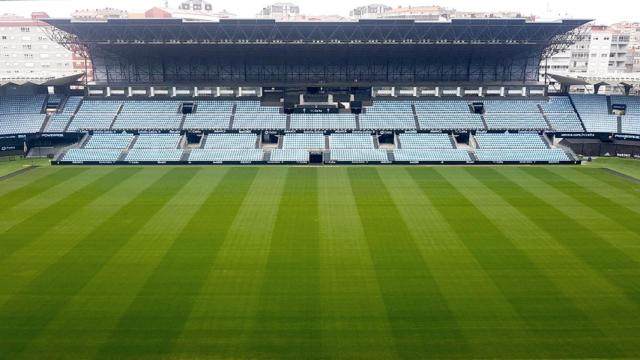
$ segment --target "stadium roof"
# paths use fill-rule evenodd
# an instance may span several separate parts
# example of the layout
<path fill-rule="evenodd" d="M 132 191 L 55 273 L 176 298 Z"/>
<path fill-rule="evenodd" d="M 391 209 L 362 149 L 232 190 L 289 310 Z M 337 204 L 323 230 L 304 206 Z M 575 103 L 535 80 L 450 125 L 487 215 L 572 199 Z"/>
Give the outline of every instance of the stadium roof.
<path fill-rule="evenodd" d="M 180 19 L 111 19 L 100 21 L 76 21 L 69 19 L 45 19 L 46 22 L 59 29 L 76 36 L 78 41 L 87 44 L 168 43 L 241 43 L 252 42 L 297 44 L 322 43 L 446 43 L 457 44 L 480 43 L 532 44 L 541 45 L 550 43 L 554 37 L 568 32 L 591 21 L 589 20 L 560 20 L 552 22 L 531 22 L 524 19 L 456 19 L 446 22 L 431 22 L 425 21 L 380 19 L 339 22 L 282 22 L 266 19 L 223 19 L 217 22 L 193 22 Z"/>

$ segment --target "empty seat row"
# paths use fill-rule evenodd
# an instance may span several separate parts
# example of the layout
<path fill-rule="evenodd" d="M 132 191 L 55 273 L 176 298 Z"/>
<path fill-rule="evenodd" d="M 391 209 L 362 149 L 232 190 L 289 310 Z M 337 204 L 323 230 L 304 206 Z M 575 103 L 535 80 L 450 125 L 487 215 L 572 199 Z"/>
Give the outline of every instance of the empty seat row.
<path fill-rule="evenodd" d="M 588 132 L 595 132 L 616 133 L 618 130 L 618 120 L 617 116 L 597 113 L 581 113 L 582 121 L 585 127 Z"/>
<path fill-rule="evenodd" d="M 45 133 L 60 133 L 65 131 L 71 119 L 72 114 L 66 113 L 61 113 L 57 114 L 52 114 L 48 123 L 45 129 Z"/>
<path fill-rule="evenodd" d="M 341 162 L 365 163 L 372 162 L 388 162 L 389 160 L 386 150 L 376 149 L 332 149 L 330 153 L 330 161 Z"/>
<path fill-rule="evenodd" d="M 117 117 L 113 125 L 113 130 L 176 130 L 180 129 L 182 119 L 182 115 L 176 114 L 170 114 L 164 113 L 152 114 L 142 113 L 138 114 L 126 113 L 120 113 Z"/>
<path fill-rule="evenodd" d="M 181 102 L 175 101 L 158 100 L 156 101 L 128 101 L 124 102 L 121 112 L 124 113 L 166 113 L 173 114 L 177 113 L 181 105 Z"/>
<path fill-rule="evenodd" d="M 182 137 L 180 134 L 142 134 L 137 137 L 133 147 L 135 149 L 174 149 L 178 148 L 180 141 Z"/>
<path fill-rule="evenodd" d="M 288 134 L 283 137 L 283 149 L 294 149 L 317 150 L 321 150 L 326 148 L 325 136 L 322 134 Z"/>
<path fill-rule="evenodd" d="M 181 160 L 183 153 L 183 149 L 131 149 L 125 157 L 125 161 L 134 162 L 177 162 Z"/>
<path fill-rule="evenodd" d="M 489 130 L 544 130 L 550 128 L 541 113 L 534 114 L 533 112 L 528 114 L 485 114 L 484 117 Z"/>
<path fill-rule="evenodd" d="M 263 150 L 259 149 L 193 149 L 190 154 L 188 160 L 192 162 L 211 162 L 215 163 L 232 162 L 243 162 L 241 163 L 259 162 L 264 160 L 264 155 Z"/>
<path fill-rule="evenodd" d="M 543 140 L 541 136 L 537 134 L 510 134 L 476 134 L 475 139 L 479 148 L 482 149 L 547 149 L 548 147 L 547 143 Z"/>
<path fill-rule="evenodd" d="M 118 160 L 122 152 L 121 150 L 117 149 L 69 149 L 63 157 L 63 161 L 75 163 L 90 162 L 114 162 Z"/>
<path fill-rule="evenodd" d="M 625 115 L 640 115 L 640 96 L 611 96 L 611 100 L 612 104 L 626 105 Z"/>
<path fill-rule="evenodd" d="M 578 112 L 581 116 L 581 118 L 583 114 L 609 114 L 607 96 L 574 94 L 571 98 Z"/>
<path fill-rule="evenodd" d="M 231 118 L 231 114 L 217 113 L 199 113 L 195 114 L 187 114 L 183 125 L 183 129 L 188 130 L 225 130 L 229 128 Z"/>
<path fill-rule="evenodd" d="M 291 117 L 291 129 L 302 130 L 327 130 L 331 129 L 338 130 L 356 130 L 356 120 L 355 115 L 351 114 L 293 114 Z"/>
<path fill-rule="evenodd" d="M 548 120 L 551 125 L 552 129 L 556 131 L 579 132 L 583 132 L 584 130 L 582 124 L 580 120 L 575 112 L 568 112 L 566 113 L 552 113 L 546 114 Z"/>
<path fill-rule="evenodd" d="M 0 97 L 0 114 L 40 114 L 43 109 L 46 95 L 36 95 L 34 96 L 10 96 Z"/>
<path fill-rule="evenodd" d="M 125 149 L 129 147 L 134 138 L 134 134 L 122 133 L 112 133 L 110 134 L 95 134 L 90 137 L 87 141 L 84 146 L 85 149 Z"/>
<path fill-rule="evenodd" d="M 486 114 L 492 113 L 517 114 L 532 113 L 540 113 L 539 105 L 541 101 L 529 100 L 487 100 L 483 102 Z"/>
<path fill-rule="evenodd" d="M 233 129 L 244 130 L 284 130 L 286 127 L 286 115 L 282 114 L 264 113 L 260 113 L 256 114 L 235 114 L 233 122 Z"/>
<path fill-rule="evenodd" d="M 123 105 L 123 101 L 107 100 L 84 100 L 81 105 L 77 113 L 109 113 L 116 114 L 120 109 Z"/>
<path fill-rule="evenodd" d="M 204 144 L 204 149 L 255 149 L 257 144 L 258 136 L 255 134 L 246 133 L 248 134 L 209 134 L 206 138 Z"/>
<path fill-rule="evenodd" d="M 83 96 L 70 96 L 69 98 L 68 96 L 66 103 L 65 102 L 63 109 L 59 112 L 66 114 L 71 114 L 75 113 L 83 100 Z"/>
<path fill-rule="evenodd" d="M 484 130 L 485 128 L 481 115 L 469 113 L 423 113 L 418 115 L 420 128 L 424 130 Z"/>
<path fill-rule="evenodd" d="M 416 128 L 415 118 L 413 113 L 401 113 L 397 114 L 387 113 L 374 113 L 376 114 L 367 113 L 359 115 L 360 125 L 360 129 L 367 130 L 415 130 Z"/>
<path fill-rule="evenodd" d="M 309 152 L 305 150 L 301 149 L 274 149 L 270 154 L 269 162 L 278 162 L 282 163 L 284 162 L 309 163 Z"/>
<path fill-rule="evenodd" d="M 418 115 L 426 113 L 472 113 L 468 102 L 459 100 L 440 100 L 438 101 L 419 101 L 414 103 L 415 108 Z"/>
<path fill-rule="evenodd" d="M 629 115 L 622 117 L 622 133 L 629 134 L 640 134 L 640 115 Z"/>
<path fill-rule="evenodd" d="M 472 160 L 468 151 L 459 149 L 397 149 L 393 151 L 395 161 L 404 162 L 471 162 Z"/>
<path fill-rule="evenodd" d="M 412 103 L 407 101 L 374 101 L 373 106 L 365 107 L 365 114 L 384 114 L 388 113 L 395 114 L 413 114 Z"/>
<path fill-rule="evenodd" d="M 368 134 L 333 134 L 329 136 L 329 144 L 331 149 L 374 149 L 374 144 L 372 136 Z"/>
<path fill-rule="evenodd" d="M 23 114 L 17 113 L 15 114 L 10 114 L 0 115 L 0 135 L 17 134 L 28 134 L 40 132 L 44 124 L 46 115 L 42 114 Z"/>
<path fill-rule="evenodd" d="M 571 160 L 567 154 L 561 149 L 507 149 L 476 149 L 475 154 L 479 161 L 496 162 L 545 162 L 554 163 Z"/>
<path fill-rule="evenodd" d="M 440 134 L 436 133 L 430 134 L 419 134 L 405 133 L 398 136 L 399 144 L 399 148 L 406 149 L 450 149 L 455 148 L 454 143 L 450 135 L 446 134 Z"/>
<path fill-rule="evenodd" d="M 109 130 L 113 121 L 115 117 L 115 113 L 77 113 L 73 118 L 68 128 L 67 132 L 73 132 L 87 130 Z"/>

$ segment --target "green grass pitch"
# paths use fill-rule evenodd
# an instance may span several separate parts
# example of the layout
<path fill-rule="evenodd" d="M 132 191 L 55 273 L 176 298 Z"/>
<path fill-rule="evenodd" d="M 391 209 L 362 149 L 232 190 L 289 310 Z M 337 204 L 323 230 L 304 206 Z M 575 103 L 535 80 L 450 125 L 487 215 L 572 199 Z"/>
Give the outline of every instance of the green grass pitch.
<path fill-rule="evenodd" d="M 640 184 L 593 167 L 43 167 L 0 181 L 0 359 L 407 359 L 640 358 Z"/>

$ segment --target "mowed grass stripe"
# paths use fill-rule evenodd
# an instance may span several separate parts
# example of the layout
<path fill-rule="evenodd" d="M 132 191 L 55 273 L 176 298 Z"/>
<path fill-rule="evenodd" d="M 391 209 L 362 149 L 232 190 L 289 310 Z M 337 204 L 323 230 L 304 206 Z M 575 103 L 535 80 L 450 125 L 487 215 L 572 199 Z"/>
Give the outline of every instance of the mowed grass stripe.
<path fill-rule="evenodd" d="M 532 351 L 538 351 L 537 345 L 531 343 L 531 335 L 526 324 L 487 273 L 480 265 L 464 243 L 451 228 L 404 167 L 380 168 L 380 176 L 386 185 L 395 205 L 411 233 L 443 295 L 469 345 L 469 353 L 478 358 L 495 358 L 519 356 L 524 358 Z"/>
<path fill-rule="evenodd" d="M 319 249 L 318 211 L 318 181 L 316 168 L 287 168 L 285 184 L 273 232 L 257 309 L 255 313 L 247 357 L 254 358 L 308 359 L 322 358 L 321 327 Z"/>
<path fill-rule="evenodd" d="M 176 344 L 168 357 L 181 358 L 196 358 L 203 354 L 211 354 L 221 359 L 239 359 L 244 357 L 250 341 L 253 321 L 257 307 L 272 236 L 286 180 L 286 171 L 279 167 L 260 167 L 258 172 L 217 254 L 211 269 Z"/>
<path fill-rule="evenodd" d="M 590 176 L 578 171 L 572 172 L 567 175 L 541 168 L 531 172 L 530 169 L 523 169 L 527 174 L 536 178 L 572 198 L 586 207 L 591 208 L 618 225 L 629 230 L 629 231 L 640 235 L 640 214 L 637 200 L 631 202 L 628 206 L 621 203 L 624 200 L 628 200 L 630 196 L 630 190 L 615 194 L 625 199 L 617 199 L 612 195 L 613 189 L 599 183 L 593 184 L 587 187 L 589 183 L 588 179 L 583 179 L 579 182 L 572 180 L 581 175 L 588 178 Z"/>
<path fill-rule="evenodd" d="M 521 317 L 527 324 L 530 332 L 536 336 L 531 338 L 532 343 L 541 343 L 540 352 L 533 357 L 545 357 L 551 343 L 555 349 L 553 357 L 589 357 L 596 353 L 606 357 L 615 354 L 615 348 L 600 344 L 593 346 L 603 334 L 578 307 L 555 286 L 521 249 L 517 247 L 484 214 L 452 184 L 435 169 L 408 169 L 416 182 L 467 247 Z M 567 331 L 573 331 L 573 337 L 566 336 Z"/>
<path fill-rule="evenodd" d="M 86 359 L 93 358 L 101 345 L 107 341 L 113 329 L 172 244 L 204 202 L 208 194 L 227 170 L 216 168 L 199 168 L 197 174 L 144 225 L 103 267 L 82 290 L 77 293 L 48 325 L 45 331 L 31 343 L 28 350 L 23 353 L 24 358 L 53 358 L 55 354 L 64 354 L 65 358 Z"/>
<path fill-rule="evenodd" d="M 41 333 L 49 322 L 77 292 L 81 290 L 116 252 L 184 185 L 195 172 L 193 170 L 173 169 L 151 184 L 127 205 L 87 236 L 62 257 L 46 269 L 27 286 L 6 302 L 0 309 L 0 347 L 3 351 L 0 355 L 0 359 L 12 359 L 19 353 L 36 337 Z"/>
<path fill-rule="evenodd" d="M 631 325 L 639 320 L 638 307 L 626 297 L 624 293 L 584 262 L 535 223 L 473 176 L 467 172 L 476 169 L 453 168 L 439 170 L 451 183 L 483 212 L 516 246 L 520 248 L 555 285 L 567 297 L 604 333 L 597 341 L 618 345 L 622 348 L 637 341 L 633 337 L 636 332 Z M 554 356 L 551 344 L 532 344 L 536 352 L 546 348 L 548 352 L 544 357 Z M 567 337 L 571 337 L 572 331 L 566 331 Z M 635 327 L 640 329 L 640 325 Z"/>
<path fill-rule="evenodd" d="M 407 359 L 414 359 L 427 356 L 435 358 L 469 358 L 469 348 L 457 322 L 422 256 L 417 246 L 385 186 L 375 168 L 348 168 L 351 186 L 365 233 L 378 284 L 394 337 L 396 349 L 401 357 Z"/>
<path fill-rule="evenodd" d="M 640 275 L 640 263 L 631 258 L 623 251 L 603 239 L 597 234 L 557 209 L 552 203 L 505 177 L 497 171 L 489 168 L 473 171 L 474 176 L 529 218 L 558 242 L 563 244 L 593 269 L 597 271 L 625 293 L 635 304 L 640 304 L 640 276 L 628 276 L 632 274 Z M 542 180 L 548 175 L 544 169 L 537 169 L 540 173 L 524 171 L 529 175 Z M 569 186 L 573 187 L 570 182 L 563 185 L 550 181 L 548 185 L 561 191 Z M 584 204 L 590 207 L 594 205 Z M 637 217 L 635 221 L 640 221 Z"/>
<path fill-rule="evenodd" d="M 319 178 L 319 217 L 321 272 L 321 302 L 323 322 L 323 352 L 344 359 L 394 359 L 398 358 L 391 328 L 380 290 L 376 281 L 376 276 L 362 223 L 351 187 L 347 168 L 341 167 L 322 169 L 322 174 Z"/>
<path fill-rule="evenodd" d="M 26 182 L 25 184 L 6 193 L 0 195 L 0 203 L 2 206 L 0 209 L 0 215 L 15 206 L 39 195 L 53 187 L 68 181 L 74 177 L 82 174 L 89 170 L 86 168 L 73 168 L 71 169 L 57 169 L 53 170 L 47 169 L 38 169 L 34 172 L 41 173 L 47 173 L 46 176 L 40 177 L 35 180 Z M 20 176 L 14 181 L 22 184 L 23 178 L 28 178 L 28 176 Z M 2 182 L 3 187 L 6 182 Z"/>
<path fill-rule="evenodd" d="M 49 231 L 53 226 L 83 209 L 86 205 L 107 192 L 139 171 L 139 169 L 131 168 L 126 169 L 114 169 L 88 182 L 82 187 L 71 193 L 65 197 L 30 216 L 8 229 L 0 234 L 2 240 L 0 243 L 0 261 L 10 256 L 17 251 L 35 241 L 41 236 Z"/>
<path fill-rule="evenodd" d="M 580 171 L 603 183 L 613 188 L 623 191 L 627 194 L 631 195 L 636 198 L 640 198 L 640 185 L 631 179 L 625 178 L 626 174 L 615 173 L 606 169 L 595 169 L 581 168 Z M 640 179 L 636 180 L 640 181 Z"/>
<path fill-rule="evenodd" d="M 182 331 L 209 272 L 218 251 L 257 172 L 257 168 L 232 168 L 227 172 L 191 219 L 185 228 L 167 251 L 162 259 L 113 330 L 110 338 L 99 351 L 96 358 L 103 359 L 116 359 L 162 356 L 167 354 Z"/>

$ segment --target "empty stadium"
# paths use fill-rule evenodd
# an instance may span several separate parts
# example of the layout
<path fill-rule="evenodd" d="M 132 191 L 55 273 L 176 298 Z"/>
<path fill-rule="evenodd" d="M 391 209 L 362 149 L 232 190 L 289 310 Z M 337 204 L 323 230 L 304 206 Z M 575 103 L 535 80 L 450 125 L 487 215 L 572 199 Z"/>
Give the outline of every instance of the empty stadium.
<path fill-rule="evenodd" d="M 114 20 L 91 22 L 49 19 L 60 42 L 90 52 L 96 80 L 78 91 L 76 79 L 60 79 L 36 86 L 0 87 L 0 159 L 27 156 L 26 160 L 0 161 L 0 359 L 631 359 L 640 357 L 640 166 L 634 159 L 587 159 L 607 155 L 633 158 L 640 155 L 640 101 L 634 96 L 551 93 L 539 80 L 539 65 L 548 48 L 571 41 L 565 35 L 588 21 L 529 22 L 522 19 L 467 19 L 433 23 L 401 20 L 330 23 L 227 20 L 218 22 L 183 22 L 179 20 Z"/>

